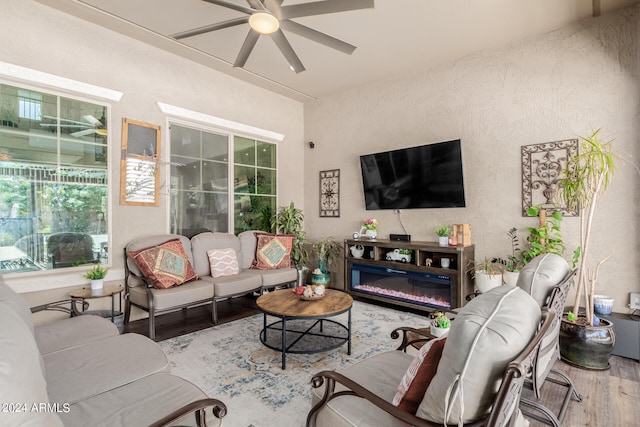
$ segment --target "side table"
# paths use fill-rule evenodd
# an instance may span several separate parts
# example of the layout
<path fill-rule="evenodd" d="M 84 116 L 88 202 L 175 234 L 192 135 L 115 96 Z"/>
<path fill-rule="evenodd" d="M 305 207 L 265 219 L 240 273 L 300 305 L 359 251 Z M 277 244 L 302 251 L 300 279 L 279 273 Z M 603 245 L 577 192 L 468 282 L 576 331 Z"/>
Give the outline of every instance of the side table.
<path fill-rule="evenodd" d="M 70 293 L 72 312 L 72 316 L 77 316 L 85 312 L 85 300 L 98 298 L 111 297 L 111 310 L 110 315 L 112 323 L 115 323 L 115 316 L 116 312 L 115 307 L 115 298 L 118 294 L 119 306 L 119 313 L 122 313 L 122 300 L 119 295 L 124 291 L 124 287 L 120 285 L 106 285 L 100 290 L 94 290 L 90 288 L 84 288 L 76 290 Z M 82 305 L 82 312 L 78 311 L 76 304 L 76 302 L 80 302 Z"/>

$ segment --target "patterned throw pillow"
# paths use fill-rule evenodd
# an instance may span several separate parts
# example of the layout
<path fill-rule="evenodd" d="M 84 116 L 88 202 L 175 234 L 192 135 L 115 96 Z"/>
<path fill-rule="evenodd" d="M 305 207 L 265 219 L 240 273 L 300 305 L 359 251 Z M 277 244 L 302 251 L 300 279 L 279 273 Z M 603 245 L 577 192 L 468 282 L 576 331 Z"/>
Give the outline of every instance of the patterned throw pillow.
<path fill-rule="evenodd" d="M 279 234 L 277 235 L 265 233 L 255 233 L 257 240 L 256 254 L 251 268 L 260 269 L 268 269 L 291 268 L 291 252 L 293 244 L 294 235 Z"/>
<path fill-rule="evenodd" d="M 223 249 L 211 249 L 207 250 L 207 255 L 209 260 L 211 275 L 213 278 L 218 277 L 234 275 L 239 273 L 239 268 L 236 251 L 232 248 L 225 248 Z"/>
<path fill-rule="evenodd" d="M 172 239 L 162 244 L 136 251 L 126 252 L 135 262 L 145 277 L 151 279 L 155 287 L 159 289 L 164 289 L 179 285 L 198 278 L 189 260 L 179 239 Z"/>
<path fill-rule="evenodd" d="M 415 414 L 431 381 L 435 375 L 444 347 L 446 340 L 446 336 L 431 340 L 421 347 L 419 352 L 414 359 L 402 379 L 392 403 L 398 407 L 398 408 L 410 413 Z"/>

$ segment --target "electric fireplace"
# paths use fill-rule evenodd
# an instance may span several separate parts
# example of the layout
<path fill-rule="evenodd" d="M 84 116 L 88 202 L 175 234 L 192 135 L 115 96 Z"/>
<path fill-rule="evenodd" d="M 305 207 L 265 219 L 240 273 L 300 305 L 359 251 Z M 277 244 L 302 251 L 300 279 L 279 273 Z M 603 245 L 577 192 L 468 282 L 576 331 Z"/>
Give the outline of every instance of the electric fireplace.
<path fill-rule="evenodd" d="M 453 283 L 451 275 L 430 273 L 380 266 L 368 265 L 353 263 L 350 270 L 350 292 L 359 293 L 365 296 L 376 296 L 431 308 L 444 310 L 453 309 Z"/>

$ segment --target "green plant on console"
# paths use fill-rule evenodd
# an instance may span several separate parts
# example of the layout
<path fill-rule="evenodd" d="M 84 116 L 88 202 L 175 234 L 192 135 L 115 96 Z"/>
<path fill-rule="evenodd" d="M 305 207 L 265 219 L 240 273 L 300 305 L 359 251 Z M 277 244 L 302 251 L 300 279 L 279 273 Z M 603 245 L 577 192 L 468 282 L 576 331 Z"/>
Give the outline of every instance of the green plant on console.
<path fill-rule="evenodd" d="M 107 274 L 108 270 L 108 268 L 104 268 L 100 265 L 98 264 L 93 268 L 86 273 L 84 277 L 87 279 L 92 280 L 100 280 L 105 278 Z"/>
<path fill-rule="evenodd" d="M 437 236 L 442 237 L 447 237 L 452 235 L 452 229 L 450 225 L 442 225 L 436 229 L 436 232 Z"/>

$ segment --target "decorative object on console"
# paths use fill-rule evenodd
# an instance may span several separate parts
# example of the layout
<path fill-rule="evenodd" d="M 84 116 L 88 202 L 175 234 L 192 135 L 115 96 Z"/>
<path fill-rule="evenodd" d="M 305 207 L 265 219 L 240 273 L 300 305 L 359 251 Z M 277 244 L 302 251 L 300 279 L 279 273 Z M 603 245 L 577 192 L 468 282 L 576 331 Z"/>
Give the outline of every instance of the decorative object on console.
<path fill-rule="evenodd" d="M 412 259 L 412 250 L 408 249 L 395 249 L 392 251 L 387 252 L 385 256 L 386 260 L 391 261 L 399 261 L 405 263 L 410 263 Z"/>
<path fill-rule="evenodd" d="M 562 172 L 571 158 L 578 155 L 578 139 L 567 140 L 522 146 L 521 151 L 522 181 L 522 216 L 528 216 L 527 209 L 536 205 L 546 208 L 558 209 L 565 216 L 578 216 L 578 207 L 568 205 L 562 206 L 557 204 L 557 200 L 554 200 L 561 177 Z"/>
<path fill-rule="evenodd" d="M 377 219 L 373 218 L 369 218 L 364 220 L 360 233 L 361 236 L 365 236 L 372 240 L 377 238 L 377 230 L 379 223 Z"/>
<path fill-rule="evenodd" d="M 453 224 L 452 234 L 457 236 L 457 245 L 467 246 L 471 246 L 471 228 L 470 224 Z"/>
<path fill-rule="evenodd" d="M 390 234 L 390 235 L 389 239 L 393 241 L 410 241 L 411 239 L 411 235 L 407 234 Z"/>
<path fill-rule="evenodd" d="M 350 247 L 350 251 L 353 257 L 356 258 L 362 258 L 365 250 L 363 245 L 359 244 L 357 244 Z"/>
<path fill-rule="evenodd" d="M 340 169 L 336 169 L 334 170 L 330 170 L 320 171 L 320 217 L 340 217 L 340 212 L 339 200 L 340 196 Z"/>
<path fill-rule="evenodd" d="M 439 244 L 442 248 L 443 247 L 449 246 L 449 238 L 452 234 L 452 230 L 450 225 L 442 225 L 436 229 L 436 233 L 438 237 Z"/>
<path fill-rule="evenodd" d="M 440 259 L 440 263 L 442 268 L 449 268 L 450 266 L 450 258 L 449 258 L 444 257 Z"/>

